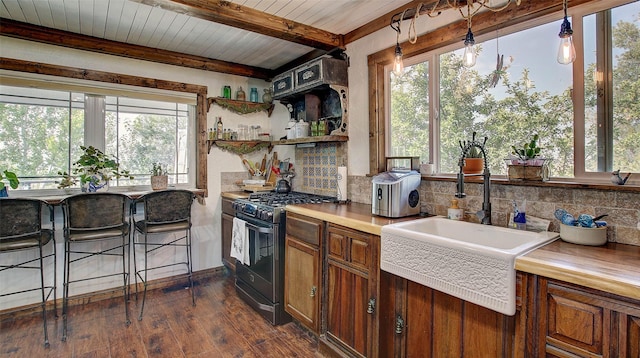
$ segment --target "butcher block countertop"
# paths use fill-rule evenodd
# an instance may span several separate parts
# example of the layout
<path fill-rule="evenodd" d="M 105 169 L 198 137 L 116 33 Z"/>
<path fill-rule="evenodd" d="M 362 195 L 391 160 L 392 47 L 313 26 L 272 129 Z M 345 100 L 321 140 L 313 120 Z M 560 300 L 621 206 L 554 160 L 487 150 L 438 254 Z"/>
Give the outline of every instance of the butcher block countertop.
<path fill-rule="evenodd" d="M 371 234 L 380 236 L 382 226 L 398 222 L 417 219 L 421 216 L 415 216 L 396 219 L 375 216 L 371 214 L 371 205 L 358 203 L 338 204 L 327 203 L 323 204 L 303 204 L 287 205 L 286 211 L 308 216 Z"/>
<path fill-rule="evenodd" d="M 221 195 L 224 198 L 235 200 L 236 199 L 244 198 L 248 198 L 250 194 L 250 193 L 242 191 L 228 191 L 226 192 L 222 192 Z"/>
<path fill-rule="evenodd" d="M 517 258 L 516 263 L 516 270 L 556 279 L 634 299 L 640 300 L 640 246 L 612 243 L 601 246 L 587 246 L 568 243 L 559 239 L 551 243 Z"/>
<path fill-rule="evenodd" d="M 601 246 L 587 246 L 568 243 L 559 239 L 553 242 L 517 258 L 515 265 L 516 270 L 547 277 L 595 289 L 634 299 L 640 300 L 640 246 L 611 243 Z M 348 204 L 296 204 L 287 206 L 287 211 L 315 218 L 379 236 L 382 226 L 392 223 L 420 218 L 419 216 L 396 219 L 385 218 L 372 215 L 370 205 L 355 203 Z"/>

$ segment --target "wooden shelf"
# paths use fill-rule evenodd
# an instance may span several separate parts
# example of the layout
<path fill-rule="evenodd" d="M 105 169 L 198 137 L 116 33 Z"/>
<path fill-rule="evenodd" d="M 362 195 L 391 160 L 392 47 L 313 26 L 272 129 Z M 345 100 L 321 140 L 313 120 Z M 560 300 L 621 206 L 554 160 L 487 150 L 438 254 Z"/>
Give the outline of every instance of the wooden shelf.
<path fill-rule="evenodd" d="M 266 148 L 270 148 L 268 149 L 271 150 L 272 145 L 270 141 L 241 141 L 237 140 L 233 141 L 229 140 L 207 140 L 208 148 L 208 153 L 210 153 L 211 147 L 214 145 L 223 150 L 231 152 L 237 154 L 246 154 Z"/>
<path fill-rule="evenodd" d="M 208 154 L 214 145 L 223 150 L 238 154 L 246 154 L 266 148 L 271 152 L 274 145 L 292 145 L 306 143 L 313 143 L 344 142 L 348 141 L 348 136 L 327 135 L 327 136 L 308 137 L 288 140 L 266 141 L 261 141 L 219 140 L 207 140 L 208 150 Z"/>
<path fill-rule="evenodd" d="M 292 145 L 304 143 L 308 143 L 331 142 L 344 142 L 348 141 L 348 136 L 330 135 L 322 136 L 307 137 L 295 139 L 281 140 L 270 142 L 274 145 Z"/>
<path fill-rule="evenodd" d="M 209 111 L 212 104 L 216 104 L 223 108 L 239 114 L 245 114 L 263 111 L 267 112 L 269 118 L 273 111 L 274 107 L 274 103 L 261 103 L 245 101 L 234 100 L 220 97 L 209 97 L 207 100 L 207 111 Z"/>

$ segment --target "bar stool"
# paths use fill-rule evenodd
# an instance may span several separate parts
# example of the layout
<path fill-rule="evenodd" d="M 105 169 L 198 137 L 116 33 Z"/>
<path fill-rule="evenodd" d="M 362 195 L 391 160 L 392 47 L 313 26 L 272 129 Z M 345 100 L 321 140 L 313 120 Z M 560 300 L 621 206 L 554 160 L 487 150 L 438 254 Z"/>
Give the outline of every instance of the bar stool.
<path fill-rule="evenodd" d="M 136 291 L 136 301 L 138 294 L 138 277 L 142 282 L 144 286 L 142 303 L 138 320 L 142 319 L 145 304 L 148 282 L 147 271 L 179 265 L 185 265 L 191 291 L 192 303 L 195 307 L 195 298 L 192 275 L 191 218 L 191 208 L 195 195 L 187 190 L 165 190 L 148 193 L 140 197 L 132 203 L 132 214 L 135 230 L 133 234 L 135 283 Z M 187 255 L 184 261 L 180 260 L 148 268 L 149 254 L 164 247 L 184 247 Z M 136 247 L 144 248 L 144 268 L 139 270 L 137 265 L 136 254 Z M 143 203 L 144 211 L 144 219 L 136 222 L 135 212 L 137 203 Z M 178 237 L 158 234 L 181 233 Z"/>
<path fill-rule="evenodd" d="M 56 253 L 54 227 L 53 207 L 40 200 L 34 199 L 0 198 L 0 254 L 6 254 L 6 256 L 18 256 L 13 254 L 17 251 L 38 249 L 38 257 L 15 263 L 8 264 L 7 257 L 0 260 L 0 271 L 15 269 L 37 269 L 40 273 L 40 287 L 23 289 L 23 290 L 0 294 L 1 297 L 40 290 L 44 335 L 44 347 L 49 347 L 46 312 L 46 302 L 53 292 L 53 303 L 54 311 L 57 317 L 56 292 Z M 53 282 L 51 286 L 45 286 L 44 269 L 44 258 L 53 257 Z M 48 206 L 50 216 L 51 229 L 42 228 L 42 206 Z M 52 241 L 52 252 L 48 254 L 43 254 L 43 248 Z"/>
<path fill-rule="evenodd" d="M 125 322 L 128 327 L 130 323 L 127 303 L 128 273 L 129 226 L 126 207 L 129 199 L 126 195 L 115 193 L 102 192 L 98 193 L 85 193 L 71 196 L 62 201 L 62 205 L 64 217 L 64 232 L 65 246 L 63 304 L 63 332 L 62 341 L 66 341 L 67 335 L 69 286 L 74 283 L 103 278 L 122 275 L 123 283 L 122 287 L 125 311 Z M 71 266 L 79 261 L 93 258 L 98 255 L 115 256 L 122 259 L 122 270 L 97 276 L 80 278 L 72 280 L 71 275 L 73 271 Z M 94 244 L 91 251 L 87 243 L 100 242 L 101 245 Z M 104 248 L 105 244 L 110 246 Z"/>

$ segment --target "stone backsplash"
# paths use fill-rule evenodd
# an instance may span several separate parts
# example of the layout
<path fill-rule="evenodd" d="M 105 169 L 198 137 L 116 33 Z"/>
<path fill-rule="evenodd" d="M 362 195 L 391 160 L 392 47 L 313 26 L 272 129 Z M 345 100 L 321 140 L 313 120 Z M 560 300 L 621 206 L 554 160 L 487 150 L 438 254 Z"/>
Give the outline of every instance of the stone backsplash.
<path fill-rule="evenodd" d="M 563 208 L 575 215 L 586 213 L 594 216 L 608 214 L 605 219 L 608 224 L 608 241 L 640 246 L 640 193 L 623 191 L 588 189 L 502 185 L 498 183 L 491 184 L 492 221 L 494 225 L 507 226 L 509 215 L 513 209 L 513 200 L 520 202 L 526 199 L 526 214 L 551 221 L 551 230 L 559 232 L 559 221 L 555 219 L 554 213 L 557 208 Z M 434 181 L 422 180 L 420 187 L 421 211 L 446 216 L 455 192 L 456 183 L 449 181 Z M 465 183 L 466 198 L 459 200 L 459 206 L 465 210 L 465 221 L 479 222 L 474 213 L 481 209 L 483 198 L 483 186 L 479 183 Z M 363 176 L 348 176 L 349 199 L 355 202 L 371 204 L 371 178 Z"/>

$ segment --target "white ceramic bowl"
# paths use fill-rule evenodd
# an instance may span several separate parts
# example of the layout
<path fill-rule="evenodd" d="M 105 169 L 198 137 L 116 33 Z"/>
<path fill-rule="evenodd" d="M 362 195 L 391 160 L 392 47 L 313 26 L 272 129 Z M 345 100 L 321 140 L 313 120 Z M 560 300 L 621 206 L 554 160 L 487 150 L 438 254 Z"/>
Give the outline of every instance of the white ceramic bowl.
<path fill-rule="evenodd" d="M 560 224 L 560 236 L 562 240 L 572 243 L 577 244 L 595 246 L 604 245 L 607 241 L 607 227 L 589 228 Z"/>

